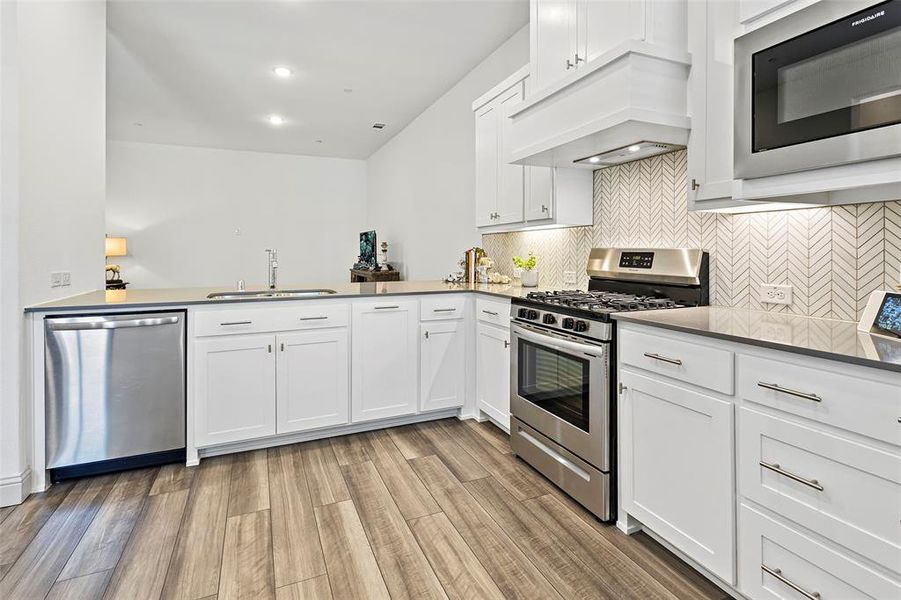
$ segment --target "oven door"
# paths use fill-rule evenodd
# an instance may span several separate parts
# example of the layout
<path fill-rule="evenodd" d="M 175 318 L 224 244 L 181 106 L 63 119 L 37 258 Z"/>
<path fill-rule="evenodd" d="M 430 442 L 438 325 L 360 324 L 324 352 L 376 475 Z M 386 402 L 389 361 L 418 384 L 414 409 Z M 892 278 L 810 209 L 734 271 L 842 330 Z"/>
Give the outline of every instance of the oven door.
<path fill-rule="evenodd" d="M 736 178 L 756 177 L 901 155 L 901 0 L 889 0 L 878 4 L 871 2 L 821 2 L 736 39 Z"/>
<path fill-rule="evenodd" d="M 609 343 L 594 344 L 561 337 L 533 327 L 513 322 L 511 326 L 512 355 L 511 360 L 511 414 L 603 472 L 609 470 Z"/>

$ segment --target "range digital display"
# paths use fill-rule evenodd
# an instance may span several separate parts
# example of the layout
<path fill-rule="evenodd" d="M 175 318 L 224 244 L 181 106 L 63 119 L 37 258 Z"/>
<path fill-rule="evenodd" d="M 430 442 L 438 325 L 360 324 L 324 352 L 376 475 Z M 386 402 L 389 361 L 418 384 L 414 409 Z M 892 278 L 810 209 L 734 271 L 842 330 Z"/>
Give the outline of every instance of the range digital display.
<path fill-rule="evenodd" d="M 619 266 L 621 268 L 652 269 L 655 252 L 622 252 L 620 257 Z"/>
<path fill-rule="evenodd" d="M 901 338 L 901 294 L 891 293 L 887 293 L 877 313 L 873 327 L 881 333 L 888 333 Z"/>

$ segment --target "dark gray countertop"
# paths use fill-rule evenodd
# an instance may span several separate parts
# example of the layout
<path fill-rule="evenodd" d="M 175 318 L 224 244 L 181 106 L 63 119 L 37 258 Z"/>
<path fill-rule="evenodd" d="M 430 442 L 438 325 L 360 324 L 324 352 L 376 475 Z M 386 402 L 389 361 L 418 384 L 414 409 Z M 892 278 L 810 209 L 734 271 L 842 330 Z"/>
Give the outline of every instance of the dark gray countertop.
<path fill-rule="evenodd" d="M 270 303 L 274 302 L 320 300 L 396 295 L 414 295 L 440 293 L 457 293 L 474 292 L 508 299 L 522 296 L 537 288 L 523 288 L 517 283 L 495 284 L 448 283 L 440 281 L 400 281 L 396 282 L 284 285 L 279 289 L 317 289 L 322 288 L 335 290 L 335 294 L 302 298 L 244 299 L 207 299 L 208 293 L 230 291 L 228 287 L 208 288 L 161 288 L 155 289 L 99 290 L 25 307 L 25 312 L 40 312 L 70 310 L 95 310 L 121 308 L 137 308 L 258 302 Z M 259 288 L 247 288 L 251 291 Z"/>
<path fill-rule="evenodd" d="M 858 331 L 855 322 L 735 308 L 711 306 L 614 314 L 617 321 L 654 326 L 721 339 L 893 371 L 901 372 L 901 341 Z"/>

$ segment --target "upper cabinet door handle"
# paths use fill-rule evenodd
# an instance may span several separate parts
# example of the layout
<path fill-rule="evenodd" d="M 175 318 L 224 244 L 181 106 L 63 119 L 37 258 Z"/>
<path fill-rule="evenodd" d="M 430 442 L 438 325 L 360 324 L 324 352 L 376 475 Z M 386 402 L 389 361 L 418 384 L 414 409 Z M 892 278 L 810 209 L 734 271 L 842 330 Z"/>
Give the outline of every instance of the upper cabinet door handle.
<path fill-rule="evenodd" d="M 822 398 L 815 394 L 801 392 L 793 389 L 785 388 L 774 383 L 758 382 L 759 387 L 792 396 L 816 402 L 822 402 Z"/>
<path fill-rule="evenodd" d="M 577 65 L 581 62 L 585 62 L 585 59 L 580 57 L 579 57 L 578 53 L 575 53 L 575 63 L 573 64 Z"/>
<path fill-rule="evenodd" d="M 574 65 L 567 57 L 566 64 L 566 70 L 569 70 L 575 67 L 575 63 Z"/>

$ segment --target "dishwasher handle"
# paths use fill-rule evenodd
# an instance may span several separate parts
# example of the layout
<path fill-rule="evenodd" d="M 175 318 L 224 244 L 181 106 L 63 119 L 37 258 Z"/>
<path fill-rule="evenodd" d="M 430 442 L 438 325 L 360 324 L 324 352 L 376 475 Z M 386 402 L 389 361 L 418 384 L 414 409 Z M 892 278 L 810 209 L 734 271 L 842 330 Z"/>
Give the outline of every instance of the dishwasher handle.
<path fill-rule="evenodd" d="M 58 331 L 73 330 L 89 330 L 157 326 L 175 324 L 179 322 L 180 317 L 175 315 L 162 317 L 130 318 L 129 319 L 119 320 L 104 318 L 100 319 L 94 318 L 80 318 L 52 320 L 47 320 L 47 329 Z"/>

